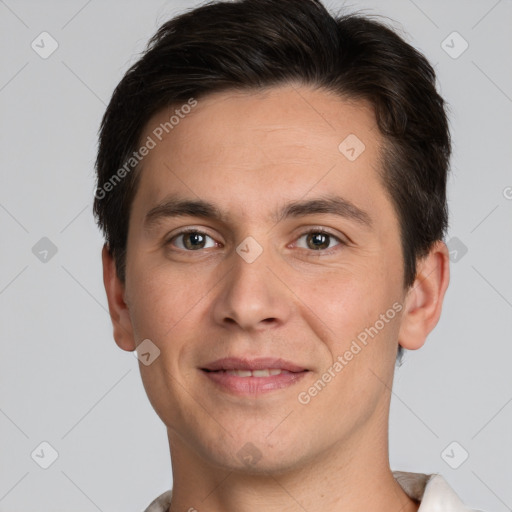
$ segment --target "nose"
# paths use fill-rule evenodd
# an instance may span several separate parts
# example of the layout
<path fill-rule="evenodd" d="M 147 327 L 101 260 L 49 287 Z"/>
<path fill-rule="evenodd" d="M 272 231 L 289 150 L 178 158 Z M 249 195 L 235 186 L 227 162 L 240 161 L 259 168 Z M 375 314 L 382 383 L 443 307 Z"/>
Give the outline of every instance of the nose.
<path fill-rule="evenodd" d="M 290 317 L 293 306 L 292 295 L 282 280 L 277 279 L 276 275 L 280 275 L 277 258 L 272 258 L 268 251 L 264 251 L 255 261 L 249 262 L 234 251 L 230 258 L 231 269 L 219 285 L 220 289 L 215 299 L 212 310 L 215 322 L 229 328 L 250 331 L 257 331 L 284 325 Z"/>

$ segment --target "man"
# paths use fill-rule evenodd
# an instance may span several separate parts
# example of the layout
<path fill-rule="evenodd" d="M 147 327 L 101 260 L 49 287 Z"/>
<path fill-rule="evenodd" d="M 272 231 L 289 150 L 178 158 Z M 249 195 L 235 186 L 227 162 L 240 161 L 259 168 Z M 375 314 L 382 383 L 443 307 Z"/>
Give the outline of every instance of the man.
<path fill-rule="evenodd" d="M 443 101 L 435 89 L 435 73 L 425 58 L 385 26 L 356 15 L 332 17 L 318 0 L 244 0 L 209 3 L 172 19 L 159 29 L 142 58 L 129 70 L 116 89 L 102 122 L 97 163 L 98 181 L 94 210 L 107 241 L 103 250 L 104 280 L 117 344 L 126 351 L 137 350 L 143 382 L 150 401 L 167 428 L 173 471 L 173 489 L 153 502 L 146 511 L 256 511 L 468 511 L 440 475 L 391 472 L 388 459 L 388 417 L 395 361 L 401 349 L 418 350 L 438 321 L 449 280 L 449 258 L 443 237 L 447 222 L 446 186 L 450 141 Z"/>

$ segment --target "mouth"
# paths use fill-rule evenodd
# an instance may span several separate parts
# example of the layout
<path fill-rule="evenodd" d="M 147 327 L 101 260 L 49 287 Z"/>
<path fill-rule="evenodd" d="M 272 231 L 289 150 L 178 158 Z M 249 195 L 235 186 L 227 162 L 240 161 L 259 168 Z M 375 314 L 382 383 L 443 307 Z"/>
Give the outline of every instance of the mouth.
<path fill-rule="evenodd" d="M 253 370 L 236 369 L 222 370 L 211 370 L 203 369 L 204 371 L 209 372 L 223 372 L 230 375 L 233 375 L 244 378 L 245 377 L 267 377 L 277 375 L 284 373 L 298 373 L 296 372 L 291 372 L 278 368 L 267 368 L 269 369 Z"/>
<path fill-rule="evenodd" d="M 214 383 L 216 387 L 233 394 L 240 395 L 256 395 L 289 387 L 305 376 L 309 370 L 297 364 L 281 359 L 271 358 L 244 359 L 231 357 L 220 359 L 208 364 L 200 369 L 210 382 Z"/>
<path fill-rule="evenodd" d="M 250 359 L 237 357 L 226 357 L 212 362 L 203 367 L 202 370 L 209 371 L 248 371 L 252 372 L 259 371 L 271 371 L 278 370 L 295 373 L 308 370 L 306 368 L 295 363 L 280 358 L 262 357 Z M 260 375 L 264 376 L 268 375 Z"/>

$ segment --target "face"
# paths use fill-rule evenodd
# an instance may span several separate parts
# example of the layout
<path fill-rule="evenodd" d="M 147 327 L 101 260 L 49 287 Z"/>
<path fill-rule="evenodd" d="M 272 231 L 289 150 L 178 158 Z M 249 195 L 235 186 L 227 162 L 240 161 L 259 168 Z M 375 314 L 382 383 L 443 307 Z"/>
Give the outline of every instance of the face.
<path fill-rule="evenodd" d="M 245 468 L 247 453 L 257 460 L 252 470 L 265 471 L 297 467 L 333 449 L 355 450 L 387 435 L 388 385 L 392 379 L 404 298 L 401 244 L 397 217 L 380 177 L 379 151 L 382 142 L 371 107 L 362 102 L 350 102 L 327 92 L 306 87 L 283 86 L 253 93 L 220 92 L 199 100 L 197 106 L 162 138 L 143 160 L 140 181 L 130 214 L 124 295 L 135 345 L 148 338 L 161 351 L 151 365 L 140 364 L 142 378 L 152 405 L 167 426 L 171 442 L 184 445 L 202 459 L 225 468 Z M 149 122 L 141 141 L 154 136 L 154 128 L 167 121 L 173 112 L 162 111 Z"/>

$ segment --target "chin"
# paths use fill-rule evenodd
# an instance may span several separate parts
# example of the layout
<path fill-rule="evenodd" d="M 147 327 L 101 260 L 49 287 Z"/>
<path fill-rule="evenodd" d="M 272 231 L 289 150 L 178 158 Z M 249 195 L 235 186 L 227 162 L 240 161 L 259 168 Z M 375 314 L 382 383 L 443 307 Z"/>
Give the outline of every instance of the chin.
<path fill-rule="evenodd" d="M 221 440 L 206 442 L 202 447 L 203 457 L 207 458 L 212 464 L 226 470 L 253 475 L 263 475 L 285 473 L 295 469 L 301 465 L 301 461 L 310 457 L 304 452 L 305 444 L 301 439 L 293 441 L 290 437 L 288 432 L 284 432 L 285 438 L 280 440 L 276 434 L 270 442 L 267 432 L 260 431 L 256 434 L 250 435 L 244 433 L 243 437 L 239 435 L 229 436 Z M 216 447 L 213 451 L 212 446 Z"/>

